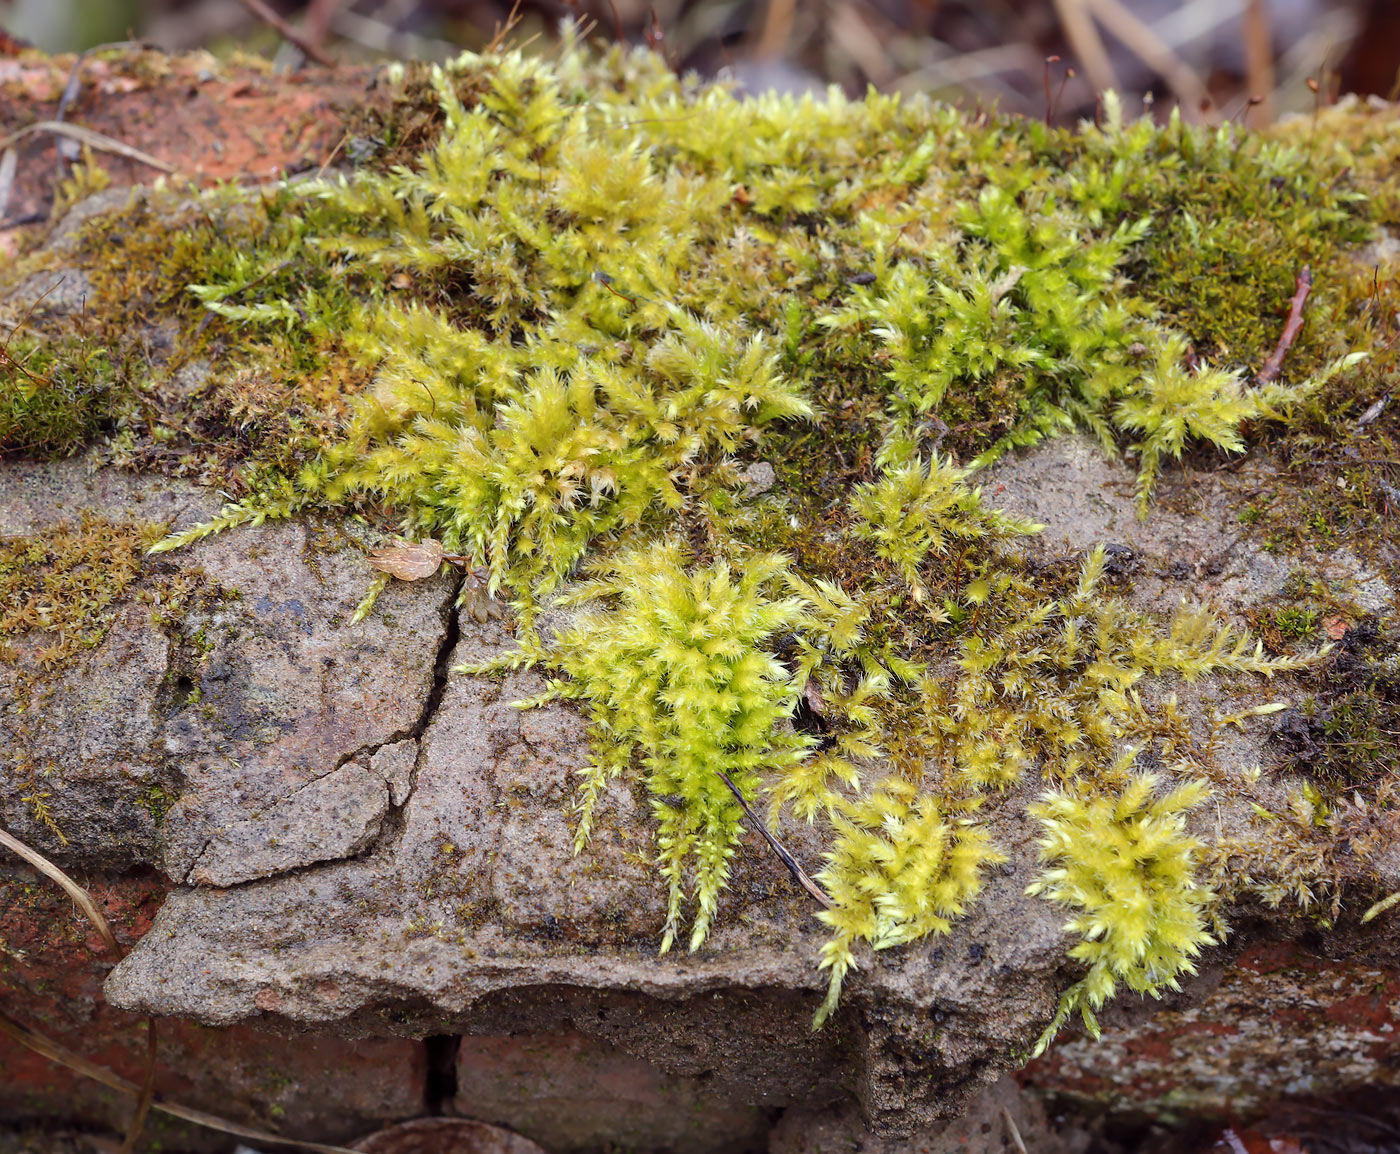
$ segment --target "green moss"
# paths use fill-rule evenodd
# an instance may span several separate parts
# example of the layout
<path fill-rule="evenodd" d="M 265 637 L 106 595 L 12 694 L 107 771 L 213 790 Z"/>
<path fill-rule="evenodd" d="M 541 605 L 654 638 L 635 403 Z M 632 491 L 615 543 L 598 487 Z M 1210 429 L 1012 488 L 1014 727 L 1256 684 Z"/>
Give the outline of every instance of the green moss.
<path fill-rule="evenodd" d="M 151 786 L 138 796 L 137 801 L 151 816 L 157 826 L 162 825 L 165 815 L 179 798 L 161 786 Z"/>
<path fill-rule="evenodd" d="M 1311 321 L 1288 356 L 1291 369 L 1302 375 L 1318 371 L 1337 352 L 1332 345 L 1338 301 L 1337 285 L 1346 272 L 1348 248 L 1368 238 L 1371 228 L 1361 207 L 1365 196 L 1351 176 L 1346 158 L 1326 133 L 1303 134 L 1279 129 L 1285 140 L 1243 134 L 1228 125 L 1216 130 L 1190 129 L 1176 121 L 1164 131 L 1151 131 L 1141 123 L 1121 129 L 1112 150 L 1115 159 L 1131 159 L 1125 170 L 1124 201 L 1153 216 L 1154 228 L 1128 265 L 1146 298 L 1157 306 L 1199 354 L 1259 369 L 1276 344 L 1301 270 L 1310 266 L 1317 287 L 1310 306 Z"/>
<path fill-rule="evenodd" d="M 12 662 L 22 645 L 39 664 L 56 664 L 98 644 L 107 631 L 124 594 L 140 572 L 144 551 L 161 536 L 164 527 L 147 522 L 116 522 L 88 514 L 78 524 L 65 523 L 32 535 L 0 538 L 0 658 Z"/>
<path fill-rule="evenodd" d="M 1051 866 L 1027 890 L 1076 911 L 1066 928 L 1082 938 L 1069 953 L 1089 966 L 1089 972 L 1063 996 L 1057 1014 L 1035 1048 L 1042 1053 L 1065 1019 L 1077 1009 L 1095 1038 L 1099 1032 L 1094 1013 L 1122 986 L 1158 997 L 1164 988 L 1177 989 L 1179 975 L 1196 973 L 1192 959 L 1213 940 L 1207 931 L 1205 911 L 1217 897 L 1196 879 L 1196 860 L 1201 844 L 1185 832 L 1185 815 L 1209 794 L 1204 781 L 1189 781 L 1164 797 L 1152 798 L 1158 780 L 1151 775 L 1129 776 L 1118 795 L 1080 790 L 1051 794 L 1030 809 L 1046 830 L 1040 853 Z M 1129 749 L 1117 767 L 1126 775 L 1137 751 Z"/>
<path fill-rule="evenodd" d="M 985 827 L 965 818 L 948 819 L 938 799 L 908 780 L 893 776 L 863 795 L 839 805 L 833 822 L 835 837 L 819 880 L 830 896 L 832 906 L 818 915 L 834 932 L 822 949 L 821 968 L 832 970 L 828 993 L 815 1021 L 820 1026 L 835 1010 L 847 974 L 856 967 L 855 948 L 861 939 L 877 950 L 903 945 L 927 936 L 947 934 L 981 892 L 983 868 L 1006 859 L 994 846 Z"/>
<path fill-rule="evenodd" d="M 1400 775 L 1400 669 L 1397 665 L 1395 638 L 1369 617 L 1347 631 L 1338 647 L 1318 669 L 1317 692 L 1304 700 L 1300 708 L 1284 715 L 1274 739 L 1287 767 L 1312 780 L 1330 794 L 1361 787 L 1369 791 Z"/>
<path fill-rule="evenodd" d="M 108 354 L 77 340 L 44 341 L 28 336 L 11 339 L 0 361 L 0 456 L 21 453 L 37 456 L 66 456 L 78 450 L 113 423 L 122 405 L 122 387 L 118 372 Z"/>
<path fill-rule="evenodd" d="M 860 954 L 946 932 L 978 894 L 984 868 L 1002 857 L 983 811 L 1031 773 L 1056 791 L 1031 812 L 1047 826 L 1046 869 L 1036 891 L 1072 909 L 1087 973 L 1060 1008 L 1092 1013 L 1119 985 L 1152 994 L 1170 986 L 1216 929 L 1205 912 L 1224 887 L 1182 825 L 1199 785 L 1153 797 L 1154 778 L 1127 772 L 1133 755 L 1159 759 L 1190 783 L 1216 771 L 1171 694 L 1175 679 L 1298 670 L 1313 657 L 1269 657 L 1254 639 L 1189 604 L 1163 622 L 1131 610 L 1114 587 L 1103 550 L 1035 571 L 1005 541 L 1036 529 L 989 508 L 970 471 L 1012 448 L 1075 427 L 1136 458 L 1144 514 L 1159 474 L 1186 451 L 1236 451 L 1270 436 L 1299 453 L 1310 422 L 1358 383 L 1358 350 L 1385 355 L 1363 323 L 1305 330 L 1278 381 L 1252 380 L 1276 339 L 1300 262 L 1313 264 L 1323 320 L 1348 316 L 1347 247 L 1368 231 L 1362 194 L 1326 143 L 1122 120 L 1110 101 L 1103 126 L 1070 133 L 894 98 L 739 101 L 720 89 L 691 90 L 649 54 L 567 52 L 551 66 L 510 54 L 409 71 L 383 153 L 349 178 L 254 202 L 221 201 L 208 221 L 193 219 L 144 299 L 191 289 L 225 352 L 249 365 L 185 415 L 181 428 L 259 430 L 240 467 L 246 499 L 159 547 L 315 505 L 392 510 L 404 533 L 468 556 L 518 609 L 521 649 L 502 663 L 536 663 L 551 677 L 548 695 L 582 701 L 591 721 L 595 760 L 581 776 L 580 846 L 605 779 L 633 774 L 653 798 L 658 866 L 670 891 L 663 949 L 689 920 L 691 949 L 701 948 L 717 911 L 743 809 L 734 795 L 827 827 L 828 1015 Z M 552 604 L 578 615 L 552 639 L 534 633 L 538 610 Z M 771 457 L 778 484 L 758 497 L 743 466 Z M 1101 872 L 1133 899 L 1126 907 L 1089 884 Z M 1302 631 L 1304 609 L 1281 608 L 1274 629 Z M 1269 530 L 1277 500 L 1241 518 Z"/>
<path fill-rule="evenodd" d="M 739 840 L 743 811 L 732 790 L 752 798 L 765 773 L 783 773 L 802 760 L 811 743 L 796 732 L 776 730 L 778 721 L 791 717 L 799 690 L 786 669 L 764 648 L 776 633 L 799 624 L 803 607 L 799 599 L 772 595 L 785 569 L 783 558 L 748 556 L 739 574 L 723 562 L 708 568 L 691 568 L 678 541 L 616 556 L 601 576 L 559 603 L 570 604 L 616 599 L 613 609 L 584 613 L 551 647 L 547 660 L 566 674 L 540 701 L 560 696 L 587 701 L 598 751 L 597 761 L 584 772 L 575 848 L 587 846 L 596 800 L 607 779 L 625 772 L 635 755 L 641 759 L 657 825 L 658 862 L 670 890 L 662 953 L 677 934 L 692 867 L 696 909 L 690 939 L 693 950 L 705 940 Z"/>
<path fill-rule="evenodd" d="M 1316 609 L 1300 606 L 1291 606 L 1274 611 L 1274 622 L 1277 629 L 1286 638 L 1295 639 L 1304 639 L 1312 636 L 1318 627 L 1319 613 Z"/>

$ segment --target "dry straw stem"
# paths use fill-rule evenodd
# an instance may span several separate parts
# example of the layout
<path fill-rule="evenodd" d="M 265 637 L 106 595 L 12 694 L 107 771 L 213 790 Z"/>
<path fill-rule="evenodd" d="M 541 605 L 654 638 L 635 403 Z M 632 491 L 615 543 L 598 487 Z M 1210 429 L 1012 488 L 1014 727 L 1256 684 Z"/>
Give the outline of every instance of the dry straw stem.
<path fill-rule="evenodd" d="M 16 1023 L 0 1013 L 0 1032 L 49 1059 L 121 1093 L 134 1097 L 140 1095 L 142 1088 L 107 1069 L 94 1063 L 47 1037 Z M 176 1118 L 255 1142 L 282 1145 L 329 1154 L 357 1154 L 347 1148 L 300 1141 L 242 1125 L 175 1103 L 156 1100 L 151 1103 L 154 1109 Z"/>
<path fill-rule="evenodd" d="M 143 151 L 107 135 L 82 126 L 56 120 L 45 120 L 28 125 L 0 139 L 0 149 L 4 149 L 28 136 L 43 132 L 70 137 L 96 150 L 120 155 L 167 173 L 177 172 L 175 167 Z"/>
<path fill-rule="evenodd" d="M 1109 56 L 1092 18 L 1089 0 L 1055 0 L 1056 13 L 1065 35 L 1094 87 L 1100 91 L 1118 90 L 1120 86 Z"/>
<path fill-rule="evenodd" d="M 1195 114 L 1209 102 L 1209 92 L 1201 78 L 1150 26 L 1117 0 L 1055 0 L 1055 8 L 1065 34 L 1095 87 L 1100 91 L 1117 90 L 1119 86 L 1107 52 L 1094 21 L 1095 16 L 1109 32 L 1143 62 L 1163 77 L 1186 109 Z"/>
<path fill-rule="evenodd" d="M 138 1100 L 120 1154 L 131 1154 L 141 1133 L 149 1110 L 154 1109 L 192 1123 L 257 1142 L 287 1145 L 328 1154 L 354 1154 L 344 1148 L 294 1140 L 235 1123 L 182 1105 L 155 1100 L 154 1085 L 157 1068 L 157 1035 L 154 1020 L 147 1018 L 147 1061 L 143 1083 L 139 1086 L 86 1059 L 47 1037 L 27 1028 L 0 1013 L 0 1032 L 39 1054 L 100 1083 Z M 1 828 L 0 843 L 64 889 L 98 931 L 107 947 L 120 959 L 123 953 L 107 921 L 88 892 L 43 855 Z"/>
<path fill-rule="evenodd" d="M 1019 1154 L 1028 1154 L 1027 1148 L 1020 1132 L 1008 1109 L 1003 1106 L 1001 1114 L 1015 1146 Z"/>
<path fill-rule="evenodd" d="M 122 952 L 108 923 L 90 895 L 64 872 L 43 856 L 0 828 L 0 844 L 9 849 L 62 888 L 78 906 L 95 927 L 110 950 L 120 959 Z"/>

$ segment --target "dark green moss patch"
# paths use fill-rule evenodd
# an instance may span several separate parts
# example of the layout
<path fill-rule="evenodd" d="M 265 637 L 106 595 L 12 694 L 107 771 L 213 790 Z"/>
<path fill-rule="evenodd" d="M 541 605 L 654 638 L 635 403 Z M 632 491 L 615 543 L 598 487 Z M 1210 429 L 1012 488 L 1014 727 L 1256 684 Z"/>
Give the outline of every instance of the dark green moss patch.
<path fill-rule="evenodd" d="M 1395 629 L 1384 629 L 1375 618 L 1368 618 L 1349 629 L 1316 674 L 1317 691 L 1306 698 L 1299 708 L 1283 714 L 1273 740 L 1284 764 L 1331 792 L 1373 787 L 1400 774 L 1400 667 Z"/>

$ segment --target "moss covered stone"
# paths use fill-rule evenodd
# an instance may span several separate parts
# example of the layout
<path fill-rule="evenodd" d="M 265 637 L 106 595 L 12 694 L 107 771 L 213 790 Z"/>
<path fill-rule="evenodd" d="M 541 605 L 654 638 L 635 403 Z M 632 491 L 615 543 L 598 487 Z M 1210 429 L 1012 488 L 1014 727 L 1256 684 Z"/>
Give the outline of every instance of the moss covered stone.
<path fill-rule="evenodd" d="M 252 197 L 224 192 L 183 213 L 159 263 L 125 270 L 128 308 L 168 305 L 194 349 L 228 369 L 195 400 L 159 393 L 94 455 L 147 461 L 161 442 L 181 444 L 184 467 L 226 479 L 237 497 L 219 517 L 166 538 L 157 550 L 314 507 L 367 513 L 468 560 L 515 613 L 518 649 L 497 667 L 534 665 L 550 679 L 542 696 L 582 701 L 591 721 L 592 762 L 581 774 L 580 845 L 607 780 L 634 777 L 647 792 L 656 826 L 655 860 L 669 887 L 663 949 L 689 915 L 692 950 L 710 933 L 748 804 L 822 825 L 830 1011 L 859 953 L 948 932 L 1004 856 L 990 815 L 1020 788 L 1050 791 L 1027 811 L 1046 827 L 1045 871 L 1032 889 L 1075 910 L 1073 956 L 1091 967 L 1060 1006 L 1090 1014 L 1120 985 L 1158 995 L 1225 926 L 1223 900 L 1250 893 L 1270 901 L 1329 884 L 1326 862 L 1271 874 L 1264 839 L 1234 839 L 1260 868 L 1227 876 L 1223 846 L 1185 832 L 1186 815 L 1228 771 L 1216 755 L 1219 733 L 1273 711 L 1271 704 L 1182 718 L 1176 688 L 1204 677 L 1250 680 L 1312 669 L 1325 654 L 1298 646 L 1278 654 L 1203 604 L 1148 614 L 1102 546 L 1041 565 L 1014 546 L 1041 527 L 995 510 L 976 473 L 1013 449 L 1074 430 L 1135 461 L 1137 512 L 1150 518 L 1156 483 L 1175 460 L 1271 445 L 1284 458 L 1309 454 L 1394 375 L 1394 321 L 1380 285 L 1366 298 L 1353 252 L 1393 210 L 1385 165 L 1396 123 L 1354 107 L 1353 146 L 1294 124 L 1265 137 L 1234 129 L 1124 121 L 1110 98 L 1101 124 L 1070 132 L 891 96 L 741 99 L 673 77 L 653 54 L 568 50 L 550 64 L 511 53 L 398 72 L 399 101 L 353 171 Z M 1318 284 L 1308 325 L 1277 379 L 1260 374 L 1303 266 Z M 1241 518 L 1256 535 L 1293 523 L 1304 488 L 1285 484 Z M 1300 862 L 1330 803 L 1300 792 L 1286 821 Z M 148 250 L 159 226 L 147 200 L 88 236 L 124 227 Z M 1308 609 L 1280 607 L 1272 625 L 1291 642 L 1314 640 Z M 1387 484 L 1360 449 L 1338 491 Z M 1383 412 L 1367 436 L 1389 439 L 1395 420 Z M 772 465 L 774 486 L 753 483 L 757 464 Z M 411 148 L 392 128 L 416 124 Z"/>

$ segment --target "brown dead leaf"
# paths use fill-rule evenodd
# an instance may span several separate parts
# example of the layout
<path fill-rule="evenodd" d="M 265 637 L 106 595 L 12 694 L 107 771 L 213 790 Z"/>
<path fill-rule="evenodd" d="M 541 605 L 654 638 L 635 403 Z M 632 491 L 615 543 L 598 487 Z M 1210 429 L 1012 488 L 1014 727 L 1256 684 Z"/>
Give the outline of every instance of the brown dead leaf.
<path fill-rule="evenodd" d="M 415 543 L 404 541 L 388 547 L 372 550 L 369 555 L 370 565 L 400 580 L 413 581 L 431 577 L 438 572 L 446 556 L 441 543 L 431 540 Z"/>

